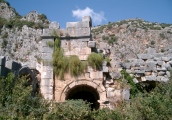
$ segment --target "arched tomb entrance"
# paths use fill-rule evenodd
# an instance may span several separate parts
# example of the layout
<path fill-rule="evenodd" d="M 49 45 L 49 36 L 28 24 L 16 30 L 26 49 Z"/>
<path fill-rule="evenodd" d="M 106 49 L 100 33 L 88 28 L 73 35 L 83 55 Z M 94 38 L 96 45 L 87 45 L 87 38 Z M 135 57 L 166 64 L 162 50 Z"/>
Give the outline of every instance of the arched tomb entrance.
<path fill-rule="evenodd" d="M 69 90 L 66 96 L 66 100 L 71 99 L 81 99 L 90 103 L 91 103 L 91 108 L 93 109 L 97 109 L 99 108 L 99 104 L 98 101 L 100 98 L 98 93 L 96 89 L 90 86 L 86 85 L 78 85 Z"/>
<path fill-rule="evenodd" d="M 60 97 L 60 101 L 62 101 L 62 102 L 66 100 L 73 99 L 81 99 L 85 101 L 90 102 L 92 104 L 91 107 L 92 109 L 96 109 L 101 108 L 102 104 L 101 105 L 101 101 L 105 101 L 106 99 L 106 93 L 105 89 L 103 85 L 89 80 L 76 80 L 78 81 L 73 81 L 67 85 L 65 87 L 62 91 Z"/>

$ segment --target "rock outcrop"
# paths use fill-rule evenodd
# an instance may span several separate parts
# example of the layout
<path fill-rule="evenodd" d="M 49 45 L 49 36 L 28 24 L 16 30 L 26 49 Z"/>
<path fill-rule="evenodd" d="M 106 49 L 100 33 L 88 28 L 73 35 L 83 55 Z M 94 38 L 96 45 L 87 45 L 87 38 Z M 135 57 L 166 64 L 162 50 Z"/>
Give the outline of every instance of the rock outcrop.
<path fill-rule="evenodd" d="M 0 3 L 0 17 L 7 19 L 9 19 L 13 18 L 17 15 L 15 9 L 11 7 L 8 5 L 6 4 L 8 3 Z"/>

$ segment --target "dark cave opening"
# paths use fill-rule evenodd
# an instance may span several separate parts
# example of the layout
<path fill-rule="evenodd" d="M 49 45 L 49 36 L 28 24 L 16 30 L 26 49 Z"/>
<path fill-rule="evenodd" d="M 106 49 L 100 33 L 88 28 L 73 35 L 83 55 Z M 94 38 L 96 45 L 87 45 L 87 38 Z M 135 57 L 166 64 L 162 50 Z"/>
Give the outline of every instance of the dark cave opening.
<path fill-rule="evenodd" d="M 76 99 L 81 99 L 87 102 L 91 103 L 91 106 L 90 106 L 92 110 L 95 109 L 99 109 L 99 105 L 98 101 L 99 99 L 99 95 L 97 91 L 97 90 L 90 86 L 86 85 L 78 85 L 80 86 L 76 86 L 70 90 L 69 91 L 67 94 L 66 99 L 67 100 L 71 99 L 78 100 Z"/>

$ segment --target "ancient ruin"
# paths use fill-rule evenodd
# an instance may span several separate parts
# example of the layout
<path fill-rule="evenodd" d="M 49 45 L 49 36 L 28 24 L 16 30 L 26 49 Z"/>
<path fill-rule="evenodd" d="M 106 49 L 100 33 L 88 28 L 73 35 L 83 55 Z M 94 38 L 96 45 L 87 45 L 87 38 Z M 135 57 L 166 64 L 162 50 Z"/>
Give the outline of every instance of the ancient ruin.
<path fill-rule="evenodd" d="M 101 70 L 94 70 L 90 65 L 84 74 L 77 77 L 77 78 L 73 77 L 66 73 L 63 80 L 58 78 L 54 73 L 52 63 L 52 56 L 55 49 L 47 44 L 47 42 L 54 43 L 54 37 L 52 33 L 54 31 L 58 31 L 61 41 L 61 48 L 63 48 L 65 56 L 69 56 L 74 55 L 78 56 L 81 61 L 86 61 L 88 56 L 93 52 L 99 52 L 96 47 L 96 41 L 93 41 L 91 32 L 92 22 L 89 16 L 82 17 L 82 21 L 76 22 L 67 22 L 65 30 L 60 29 L 59 24 L 55 23 L 51 23 L 48 29 L 43 29 L 41 37 L 41 57 L 42 61 L 41 64 L 37 63 L 33 64 L 33 63 L 23 66 L 19 63 L 14 61 L 6 61 L 6 57 L 2 56 L 0 58 L 0 76 L 6 76 L 9 71 L 13 71 L 15 75 L 24 75 L 28 74 L 32 80 L 33 92 L 35 91 L 38 83 L 40 87 L 40 91 L 44 98 L 50 100 L 54 99 L 58 102 L 63 102 L 69 99 L 82 99 L 87 101 L 93 103 L 92 108 L 96 109 L 106 107 L 113 108 L 116 103 L 123 100 L 129 100 L 130 95 L 129 88 L 123 88 L 116 86 L 115 88 L 114 80 L 118 79 L 122 76 L 119 74 L 120 70 L 125 69 L 131 75 L 135 77 L 134 82 L 136 83 L 140 82 L 161 81 L 165 82 L 169 80 L 170 76 L 170 72 L 172 69 L 172 51 L 170 48 L 167 54 L 163 53 L 156 53 L 153 48 L 149 48 L 147 54 L 138 54 L 138 59 L 130 59 L 116 66 L 116 72 L 110 71 L 108 66 L 107 66 L 105 61 L 103 64 Z M 108 52 L 103 52 L 103 54 L 111 54 Z"/>

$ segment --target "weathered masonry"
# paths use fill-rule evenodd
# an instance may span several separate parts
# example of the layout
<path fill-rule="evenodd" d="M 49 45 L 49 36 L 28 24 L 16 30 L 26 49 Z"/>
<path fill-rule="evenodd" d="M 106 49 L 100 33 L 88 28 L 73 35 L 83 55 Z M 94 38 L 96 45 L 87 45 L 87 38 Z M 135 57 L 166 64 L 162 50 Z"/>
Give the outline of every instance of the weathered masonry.
<path fill-rule="evenodd" d="M 43 59 L 41 79 L 41 92 L 45 98 L 50 99 L 54 99 L 59 102 L 62 102 L 68 99 L 81 99 L 86 100 L 92 103 L 93 103 L 93 107 L 97 109 L 98 108 L 103 106 L 103 103 L 107 101 L 106 96 L 106 90 L 103 84 L 105 77 L 104 73 L 108 72 L 108 69 L 105 65 L 101 71 L 95 71 L 90 67 L 89 67 L 87 72 L 83 75 L 76 78 L 71 77 L 70 74 L 66 74 L 64 80 L 61 80 L 57 78 L 57 77 L 53 75 L 53 67 L 49 64 L 52 59 L 53 50 L 54 49 L 47 46 L 45 43 L 49 41 L 54 42 L 54 37 L 45 30 L 42 36 L 42 59 Z M 91 33 L 90 33 L 92 21 L 91 23 L 91 17 L 87 16 L 85 18 L 84 16 L 81 22 L 69 22 L 68 21 L 66 30 L 60 31 L 62 36 L 61 37 L 61 47 L 62 47 L 64 51 L 64 55 L 69 56 L 74 55 L 78 55 L 79 59 L 83 61 L 87 60 L 88 55 L 92 53 L 92 49 L 96 47 L 96 42 L 91 40 Z"/>

